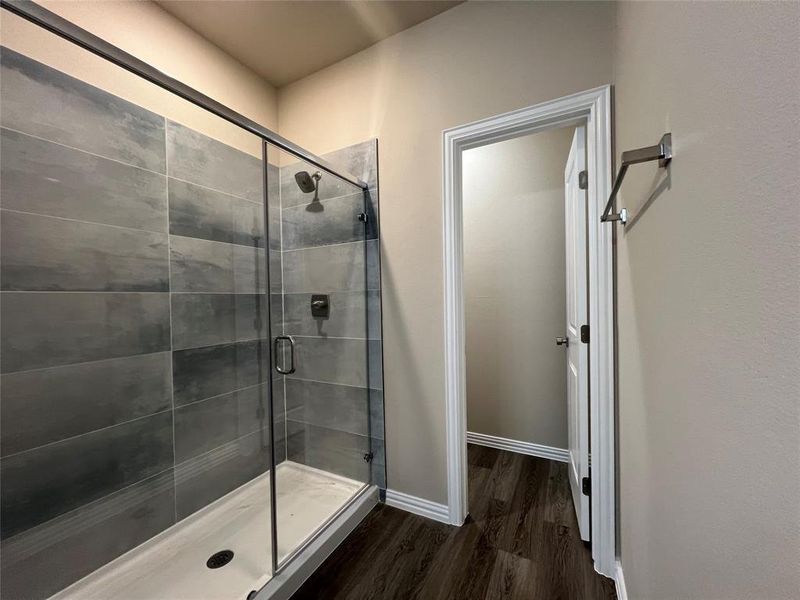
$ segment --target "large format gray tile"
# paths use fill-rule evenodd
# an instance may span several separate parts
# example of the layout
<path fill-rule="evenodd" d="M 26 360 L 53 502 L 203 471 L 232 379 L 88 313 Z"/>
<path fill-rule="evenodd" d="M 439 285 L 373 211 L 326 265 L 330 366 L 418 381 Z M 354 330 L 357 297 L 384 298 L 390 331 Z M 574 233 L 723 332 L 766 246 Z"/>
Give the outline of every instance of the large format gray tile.
<path fill-rule="evenodd" d="M 362 387 L 367 387 L 367 360 L 368 346 L 366 340 L 335 338 L 295 337 L 295 373 L 287 377 Z"/>
<path fill-rule="evenodd" d="M 370 412 L 368 390 L 364 388 L 293 379 L 289 378 L 286 383 L 287 418 L 291 420 L 366 436 L 370 435 Z"/>
<path fill-rule="evenodd" d="M 0 268 L 3 290 L 97 291 L 168 291 L 169 268 L 167 236 L 164 234 L 75 221 L 37 215 L 4 211 L 2 213 L 2 262 Z"/>
<path fill-rule="evenodd" d="M 278 251 L 273 251 L 271 250 L 268 257 L 269 267 L 269 284 L 270 292 L 274 294 L 279 294 L 283 293 L 283 253 Z"/>
<path fill-rule="evenodd" d="M 270 308 L 271 312 L 270 316 L 271 322 L 271 334 L 273 337 L 284 333 L 284 328 L 283 324 L 284 312 L 283 304 L 284 299 L 281 294 L 270 294 L 270 302 L 271 300 Z"/>
<path fill-rule="evenodd" d="M 370 481 L 370 464 L 364 460 L 364 455 L 370 452 L 371 446 L 368 438 L 364 436 L 299 422 L 288 419 L 287 424 L 288 432 L 287 447 L 288 459 L 292 461 L 364 482 Z"/>
<path fill-rule="evenodd" d="M 172 336 L 174 349 L 194 348 L 262 338 L 266 332 L 267 316 L 264 296 L 248 294 L 172 294 Z"/>
<path fill-rule="evenodd" d="M 370 338 L 380 338 L 379 306 L 380 299 L 378 290 L 350 292 L 334 292 L 329 295 L 330 310 L 328 318 L 312 317 L 310 305 L 312 294 L 285 294 L 283 298 L 285 332 L 292 335 L 364 338 L 368 326 Z"/>
<path fill-rule="evenodd" d="M 283 252 L 283 281 L 285 293 L 326 293 L 338 291 L 355 291 L 367 289 L 378 289 L 379 285 L 376 260 L 377 254 L 369 251 L 371 246 L 377 245 L 377 239 L 366 242 L 358 242 Z"/>
<path fill-rule="evenodd" d="M 269 226 L 268 228 L 269 244 L 270 249 L 277 251 L 280 251 L 282 247 L 281 212 L 279 207 L 274 208 L 270 207 L 267 217 Z"/>
<path fill-rule="evenodd" d="M 321 157 L 337 167 L 345 170 L 366 183 L 371 187 L 377 186 L 378 168 L 378 139 L 371 139 L 326 153 Z"/>
<path fill-rule="evenodd" d="M 267 341 L 249 341 L 181 350 L 173 352 L 173 389 L 175 406 L 178 406 L 255 385 L 266 380 L 270 373 L 269 364 L 269 347 Z"/>
<path fill-rule="evenodd" d="M 265 263 L 268 257 L 264 249 L 243 247 L 244 246 L 232 245 L 233 259 L 233 292 L 240 294 L 265 293 L 267 288 L 267 269 Z"/>
<path fill-rule="evenodd" d="M 263 172 L 261 159 L 241 151 L 175 122 L 167 120 L 167 148 L 169 175 L 179 179 L 204 186 L 256 202 L 263 202 Z"/>
<path fill-rule="evenodd" d="M 370 389 L 383 390 L 383 371 L 382 348 L 382 340 L 378 339 L 376 340 L 369 340 L 368 345 L 368 380 L 367 385 Z"/>
<path fill-rule="evenodd" d="M 270 153 L 267 160 L 267 199 L 270 208 L 275 207 L 280 211 L 281 202 L 280 193 L 281 189 L 280 174 L 280 167 L 272 161 L 279 159 L 278 153 L 272 154 L 275 147 L 268 143 Z"/>
<path fill-rule="evenodd" d="M 262 293 L 266 291 L 266 251 L 262 248 L 250 247 L 177 236 L 170 237 L 171 276 L 171 291 L 176 292 L 223 293 L 252 294 L 257 292 Z"/>
<path fill-rule="evenodd" d="M 365 212 L 364 195 L 360 193 L 319 202 L 320 211 L 310 211 L 307 206 L 293 206 L 282 210 L 282 249 L 287 250 L 359 241 L 377 237 L 373 228 L 373 224 L 368 221 L 366 225 L 359 219 L 359 215 Z"/>
<path fill-rule="evenodd" d="M 0 454 L 4 456 L 165 410 L 171 407 L 170 354 L 163 352 L 4 375 L 0 376 L 0 392 L 2 403 Z"/>
<path fill-rule="evenodd" d="M 8 540 L 3 540 L 0 562 L 2 566 L 0 596 L 9 599 L 41 600 L 48 597 L 166 529 L 174 523 L 174 491 L 173 470 L 169 469 L 161 474 L 151 477 L 22 533 Z"/>
<path fill-rule="evenodd" d="M 257 203 L 182 181 L 169 178 L 169 208 L 170 232 L 176 235 L 238 244 L 248 246 L 264 246 L 264 211 L 263 204 Z M 276 215 L 269 214 L 276 223 L 279 231 L 279 210 Z M 279 239 L 272 247 L 279 248 Z M 271 224 L 270 235 L 275 232 Z"/>
<path fill-rule="evenodd" d="M 266 386 L 256 386 L 207 399 L 177 408 L 175 412 L 175 462 L 183 462 L 243 436 L 268 427 L 267 392 Z"/>
<path fill-rule="evenodd" d="M 172 467 L 173 459 L 171 410 L 3 458 L 0 462 L 0 477 L 2 481 L 2 535 L 4 539 L 93 501 L 97 500 L 127 486 Z"/>
<path fill-rule="evenodd" d="M 281 250 L 281 209 L 280 186 L 280 168 L 273 164 L 267 163 L 267 198 L 270 248 L 277 250 Z"/>
<path fill-rule="evenodd" d="M 2 128 L 0 144 L 0 204 L 7 209 L 165 233 L 167 226 L 167 209 L 166 176 L 76 150 Z"/>
<path fill-rule="evenodd" d="M 188 292 L 216 292 L 231 293 L 233 289 L 233 246 L 226 243 L 208 241 L 199 239 L 182 237 L 172 235 L 170 239 L 170 265 L 171 289 L 173 293 Z"/>
<path fill-rule="evenodd" d="M 369 389 L 370 423 L 370 434 L 374 440 L 384 440 L 385 436 L 384 421 L 385 423 L 384 410 L 384 399 L 382 390 Z"/>
<path fill-rule="evenodd" d="M 164 118 L 136 105 L 26 57 L 4 47 L 1 53 L 3 87 L 0 91 L 0 121 L 3 126 L 86 151 L 161 173 L 165 172 L 165 125 Z"/>
<path fill-rule="evenodd" d="M 281 375 L 277 375 L 273 380 L 272 390 L 273 396 L 273 422 L 276 429 L 282 429 L 285 425 L 287 411 L 285 395 L 285 377 Z M 276 435 L 277 440 L 285 436 L 282 435 Z"/>
<path fill-rule="evenodd" d="M 231 491 L 269 470 L 271 447 L 268 431 L 262 430 L 232 441 L 180 464 L 176 468 L 176 499 L 178 519 L 182 519 Z"/>
<path fill-rule="evenodd" d="M 170 346 L 169 294 L 139 293 L 46 293 L 3 292 L 0 307 L 3 333 L 0 345 L 2 349 L 2 369 L 4 373 L 168 350 Z"/>

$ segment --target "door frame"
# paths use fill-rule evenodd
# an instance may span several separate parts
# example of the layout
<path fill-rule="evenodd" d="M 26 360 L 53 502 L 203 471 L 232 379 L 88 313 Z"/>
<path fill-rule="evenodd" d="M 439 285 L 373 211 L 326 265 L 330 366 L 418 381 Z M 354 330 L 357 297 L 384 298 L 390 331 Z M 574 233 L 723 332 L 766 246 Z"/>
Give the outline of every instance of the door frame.
<path fill-rule="evenodd" d="M 616 549 L 614 343 L 614 316 L 612 228 L 601 222 L 600 217 L 610 193 L 612 180 L 611 87 L 607 85 L 496 116 L 448 129 L 443 132 L 443 253 L 445 288 L 445 375 L 448 512 L 450 524 L 462 525 L 467 515 L 467 479 L 465 331 L 463 275 L 462 153 L 466 150 L 556 127 L 582 123 L 586 125 L 588 188 L 589 313 L 590 331 L 589 357 L 592 554 L 596 571 L 611 578 L 616 574 Z"/>

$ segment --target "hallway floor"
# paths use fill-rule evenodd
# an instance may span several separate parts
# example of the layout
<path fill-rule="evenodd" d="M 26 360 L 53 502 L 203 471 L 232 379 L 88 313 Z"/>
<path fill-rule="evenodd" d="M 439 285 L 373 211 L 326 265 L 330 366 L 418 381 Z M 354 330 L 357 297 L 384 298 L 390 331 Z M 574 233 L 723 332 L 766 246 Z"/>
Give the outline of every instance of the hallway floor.
<path fill-rule="evenodd" d="M 464 527 L 456 528 L 382 505 L 375 508 L 359 526 L 291 599 L 296 600 L 359 600 L 418 599 L 423 600 L 616 599 L 614 582 L 594 572 L 589 551 L 580 540 L 568 482 L 566 464 L 478 446 L 469 445 L 469 516 Z"/>

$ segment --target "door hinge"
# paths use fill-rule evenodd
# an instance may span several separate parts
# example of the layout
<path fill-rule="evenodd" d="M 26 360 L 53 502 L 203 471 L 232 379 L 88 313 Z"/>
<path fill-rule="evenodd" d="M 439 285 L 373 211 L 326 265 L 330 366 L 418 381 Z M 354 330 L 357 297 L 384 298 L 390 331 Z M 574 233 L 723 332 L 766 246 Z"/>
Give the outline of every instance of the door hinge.
<path fill-rule="evenodd" d="M 590 341 L 590 330 L 589 325 L 582 325 L 580 328 L 580 338 L 582 343 L 588 344 Z"/>
<path fill-rule="evenodd" d="M 368 221 L 368 216 L 367 214 L 362 212 L 358 216 L 358 220 L 364 223 L 367 223 Z"/>
<path fill-rule="evenodd" d="M 363 455 L 363 460 L 368 463 L 372 462 L 374 456 L 372 452 L 370 452 Z"/>
<path fill-rule="evenodd" d="M 590 496 L 591 496 L 591 481 L 590 477 L 583 477 L 582 480 L 582 491 L 583 495 Z"/>
<path fill-rule="evenodd" d="M 588 189 L 588 174 L 587 170 L 579 171 L 578 177 L 579 189 L 585 190 Z"/>

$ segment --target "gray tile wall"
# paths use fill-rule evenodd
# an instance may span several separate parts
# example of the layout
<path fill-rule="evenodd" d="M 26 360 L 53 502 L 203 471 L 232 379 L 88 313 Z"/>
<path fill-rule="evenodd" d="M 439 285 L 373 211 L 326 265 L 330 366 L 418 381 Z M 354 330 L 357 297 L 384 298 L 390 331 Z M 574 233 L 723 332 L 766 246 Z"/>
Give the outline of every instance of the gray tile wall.
<path fill-rule="evenodd" d="M 371 481 L 385 488 L 385 468 L 382 373 L 377 147 L 377 140 L 372 140 L 325 155 L 327 160 L 368 182 L 369 190 L 366 198 L 354 186 L 325 173 L 319 183 L 319 203 L 311 204 L 312 194 L 302 194 L 293 178 L 298 170 L 316 170 L 302 162 L 282 167 L 281 172 L 281 202 L 284 332 L 296 337 L 296 372 L 286 378 L 287 452 L 290 460 L 364 481 Z M 310 300 L 313 293 L 327 293 L 330 297 L 330 316 L 325 320 L 310 315 Z M 366 234 L 357 216 L 362 211 L 368 214 Z M 374 456 L 372 464 L 365 463 L 362 456 L 370 451 Z"/>
<path fill-rule="evenodd" d="M 0 597 L 43 599 L 265 471 L 270 465 L 270 432 L 264 381 L 269 375 L 264 278 L 263 174 L 260 160 L 7 49 L 0 51 L 0 327 L 2 419 L 0 423 Z M 281 381 L 277 440 L 285 457 L 285 406 Z M 269 223 L 275 249 L 280 247 L 280 221 L 277 215 Z M 278 169 L 270 167 L 277 197 Z M 272 280 L 281 290 L 280 270 Z"/>

